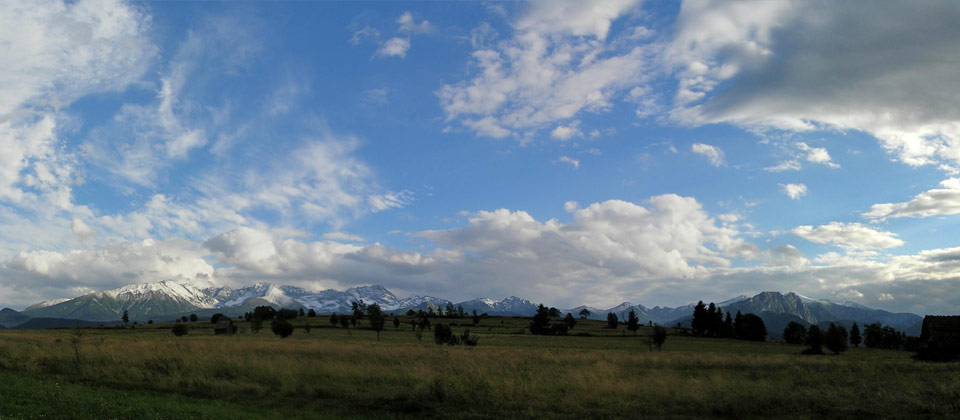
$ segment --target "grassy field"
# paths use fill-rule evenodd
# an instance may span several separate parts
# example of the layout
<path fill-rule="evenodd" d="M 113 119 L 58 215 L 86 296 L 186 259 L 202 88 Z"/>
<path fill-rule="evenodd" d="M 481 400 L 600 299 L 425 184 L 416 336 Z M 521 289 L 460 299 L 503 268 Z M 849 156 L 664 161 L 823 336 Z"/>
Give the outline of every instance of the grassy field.
<path fill-rule="evenodd" d="M 313 327 L 308 335 L 301 327 L 288 339 L 275 338 L 267 326 L 256 335 L 243 322 L 240 335 L 215 337 L 210 323 L 191 323 L 188 336 L 174 337 L 168 324 L 133 328 L 75 330 L 0 331 L 0 418 L 72 418 L 453 418 L 812 418 L 939 418 L 960 416 L 960 364 L 915 363 L 908 352 L 854 349 L 839 356 L 799 356 L 800 346 L 697 338 L 672 329 L 662 352 L 649 351 L 645 327 L 635 336 L 622 330 L 606 330 L 601 322 L 581 321 L 572 332 L 590 336 L 542 337 L 519 333 L 529 322 L 521 319 L 486 318 L 470 331 L 481 339 L 477 347 L 437 346 L 427 331 L 420 343 L 407 324 L 396 330 L 389 322 L 378 343 L 373 330 L 332 328 L 324 317 L 297 320 L 299 328 L 308 321 Z"/>

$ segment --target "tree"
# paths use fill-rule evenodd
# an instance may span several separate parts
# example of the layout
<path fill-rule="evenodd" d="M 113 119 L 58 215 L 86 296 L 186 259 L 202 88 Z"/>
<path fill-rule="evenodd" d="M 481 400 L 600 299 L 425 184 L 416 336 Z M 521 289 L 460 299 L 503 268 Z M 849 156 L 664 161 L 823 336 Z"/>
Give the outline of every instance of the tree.
<path fill-rule="evenodd" d="M 152 325 L 153 324 L 153 320 L 151 319 L 149 320 L 148 321 L 148 325 Z"/>
<path fill-rule="evenodd" d="M 628 315 L 627 325 L 627 329 L 634 333 L 635 336 L 639 327 L 639 319 L 636 314 L 632 309 Z"/>
<path fill-rule="evenodd" d="M 262 320 L 271 320 L 275 318 L 277 314 L 277 312 L 273 307 L 269 306 L 257 306 L 254 310 L 252 316 L 254 318 L 259 318 Z"/>
<path fill-rule="evenodd" d="M 667 329 L 659 324 L 655 324 L 653 327 L 652 334 L 648 338 L 651 350 L 652 351 L 653 347 L 656 347 L 658 351 L 662 351 L 662 347 L 667 337 Z"/>
<path fill-rule="evenodd" d="M 181 323 L 178 323 L 173 326 L 172 331 L 175 336 L 179 337 L 187 334 L 187 328 L 185 324 Z"/>
<path fill-rule="evenodd" d="M 305 312 L 303 308 L 299 308 L 298 315 L 299 317 L 303 317 L 305 316 Z"/>
<path fill-rule="evenodd" d="M 181 322 L 188 322 L 188 318 L 185 314 L 184 316 L 181 316 Z"/>
<path fill-rule="evenodd" d="M 362 319 L 367 309 L 367 305 L 362 300 L 351 302 L 353 317 L 356 320 Z"/>
<path fill-rule="evenodd" d="M 693 313 L 693 317 L 691 321 L 691 328 L 696 335 L 705 335 L 709 328 L 710 323 L 709 318 L 709 313 L 705 304 L 700 300 L 695 307 Z"/>
<path fill-rule="evenodd" d="M 379 304 L 373 303 L 367 307 L 367 314 L 369 321 L 370 328 L 377 332 L 377 341 L 379 341 L 381 331 L 383 330 L 385 323 L 385 316 L 381 310 Z"/>
<path fill-rule="evenodd" d="M 311 325 L 308 323 L 307 323 L 304 325 L 304 329 L 305 333 L 309 334 L 311 329 Z"/>
<path fill-rule="evenodd" d="M 439 322 L 434 326 L 434 337 L 436 344 L 443 344 L 454 345 L 457 338 L 449 327 Z"/>
<path fill-rule="evenodd" d="M 251 329 L 253 333 L 258 333 L 262 327 L 262 319 L 255 317 L 251 319 L 250 324 Z"/>
<path fill-rule="evenodd" d="M 855 346 L 853 347 L 859 347 L 862 341 L 860 329 L 856 321 L 851 327 L 849 337 L 849 342 Z"/>
<path fill-rule="evenodd" d="M 331 325 L 336 326 L 338 323 L 339 322 L 337 314 L 335 312 L 331 314 L 329 318 L 329 321 Z"/>
<path fill-rule="evenodd" d="M 271 331 L 276 335 L 282 338 L 285 338 L 289 336 L 293 333 L 293 325 L 285 319 L 277 318 L 272 321 L 271 327 Z"/>
<path fill-rule="evenodd" d="M 406 313 L 407 316 L 411 316 L 411 317 L 416 315 L 418 313 L 412 309 L 408 309 L 408 311 Z"/>
<path fill-rule="evenodd" d="M 312 308 L 307 311 L 307 316 L 312 318 L 317 316 L 317 312 Z"/>
<path fill-rule="evenodd" d="M 741 317 L 741 325 L 742 334 L 739 338 L 744 340 L 759 341 L 765 341 L 767 333 L 763 319 L 754 314 L 746 314 Z"/>
<path fill-rule="evenodd" d="M 464 309 L 461 304 L 460 306 L 458 303 L 456 310 L 457 316 L 458 318 L 462 318 L 465 317 L 466 314 Z"/>
<path fill-rule="evenodd" d="M 735 337 L 735 332 L 732 318 L 730 312 L 727 312 L 721 328 L 720 333 L 720 337 L 731 338 Z"/>
<path fill-rule="evenodd" d="M 211 323 L 216 323 L 222 318 L 227 319 L 227 318 L 224 314 L 220 313 L 217 313 L 211 316 Z"/>
<path fill-rule="evenodd" d="M 816 325 L 812 325 L 807 331 L 807 335 L 804 342 L 808 346 L 809 347 L 802 352 L 804 354 L 823 354 L 822 345 L 822 336 L 820 328 Z"/>
<path fill-rule="evenodd" d="M 542 335 L 546 334 L 550 331 L 549 326 L 550 318 L 549 313 L 549 309 L 542 304 L 540 304 L 537 309 L 536 313 L 533 317 L 530 326 L 531 334 Z"/>
<path fill-rule="evenodd" d="M 793 321 L 788 323 L 783 332 L 783 337 L 785 342 L 792 344 L 802 344 L 806 337 L 807 333 L 807 329 L 803 325 Z"/>
<path fill-rule="evenodd" d="M 351 321 L 355 322 L 355 319 L 347 316 L 343 315 L 338 318 L 339 325 L 343 328 L 348 328 Z"/>
<path fill-rule="evenodd" d="M 848 334 L 845 328 L 841 326 L 838 326 L 831 322 L 828 327 L 827 332 L 824 338 L 825 346 L 836 355 L 839 354 L 847 349 Z"/>
<path fill-rule="evenodd" d="M 479 324 L 480 320 L 480 317 L 477 312 L 475 308 L 472 312 L 472 320 L 473 324 L 475 327 Z"/>
<path fill-rule="evenodd" d="M 299 313 L 295 310 L 282 308 L 276 312 L 276 317 L 283 320 L 289 320 L 296 319 Z"/>
<path fill-rule="evenodd" d="M 588 309 L 584 308 L 579 313 L 580 318 L 583 319 L 587 319 L 591 314 L 591 313 Z"/>
<path fill-rule="evenodd" d="M 606 328 L 612 329 L 616 329 L 618 326 L 619 322 L 616 314 L 612 313 L 608 313 L 607 318 L 607 324 Z"/>
<path fill-rule="evenodd" d="M 125 326 L 129 321 L 128 311 L 125 309 L 123 312 L 122 317 L 122 321 Z"/>
<path fill-rule="evenodd" d="M 709 336 L 714 337 L 718 336 L 722 325 L 722 310 L 717 307 L 714 302 L 710 302 L 708 309 L 708 315 L 706 327 L 706 335 Z"/>
<path fill-rule="evenodd" d="M 190 314 L 189 318 L 190 322 L 197 322 L 198 318 L 199 317 L 195 314 Z"/>
<path fill-rule="evenodd" d="M 401 323 L 399 318 L 398 317 L 394 317 L 393 321 L 393 325 L 394 325 L 396 330 L 399 330 L 400 323 Z"/>
<path fill-rule="evenodd" d="M 564 318 L 563 322 L 568 328 L 569 329 L 573 329 L 577 322 L 575 318 L 573 317 L 571 313 L 567 313 L 565 318 Z"/>
<path fill-rule="evenodd" d="M 558 309 L 554 307 L 550 307 L 552 308 L 549 308 L 549 316 L 554 318 L 562 316 L 561 311 Z"/>
<path fill-rule="evenodd" d="M 448 302 L 446 305 L 445 315 L 448 317 L 453 317 L 454 313 L 455 313 L 455 309 L 452 302 Z"/>
<path fill-rule="evenodd" d="M 734 337 L 739 338 L 743 337 L 744 333 L 743 330 L 743 326 L 742 319 L 743 317 L 739 309 L 734 319 Z"/>

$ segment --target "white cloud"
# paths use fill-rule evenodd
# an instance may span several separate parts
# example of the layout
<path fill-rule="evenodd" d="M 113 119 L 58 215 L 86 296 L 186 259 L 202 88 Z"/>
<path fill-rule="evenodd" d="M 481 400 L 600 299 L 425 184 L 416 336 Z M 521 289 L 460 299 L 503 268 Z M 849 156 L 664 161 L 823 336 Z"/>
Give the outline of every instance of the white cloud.
<path fill-rule="evenodd" d="M 411 45 L 409 38 L 395 37 L 388 40 L 382 44 L 381 48 L 377 51 L 377 55 L 388 57 L 397 57 L 404 58 Z"/>
<path fill-rule="evenodd" d="M 808 146 L 805 142 L 798 142 L 797 147 L 802 151 L 806 152 L 806 157 L 807 161 L 815 163 L 823 164 L 832 168 L 839 168 L 839 165 L 833 162 L 828 152 L 825 148 L 817 148 Z"/>
<path fill-rule="evenodd" d="M 700 143 L 694 143 L 691 148 L 692 152 L 705 156 L 713 166 L 718 167 L 725 165 L 724 156 L 724 152 L 718 147 Z"/>
<path fill-rule="evenodd" d="M 897 235 L 889 232 L 879 231 L 857 223 L 848 223 L 832 222 L 815 228 L 811 226 L 799 226 L 789 231 L 793 234 L 812 242 L 822 244 L 831 244 L 852 250 L 884 249 L 901 246 L 905 243 L 896 237 Z"/>
<path fill-rule="evenodd" d="M 428 21 L 424 19 L 420 23 L 416 23 L 415 19 L 410 11 L 406 11 L 398 18 L 397 22 L 399 26 L 398 31 L 416 34 L 431 33 L 434 29 Z"/>
<path fill-rule="evenodd" d="M 323 237 L 330 240 L 352 242 L 365 242 L 364 238 L 357 235 L 341 232 L 329 232 L 325 234 L 324 233 Z"/>
<path fill-rule="evenodd" d="M 575 169 L 579 169 L 580 163 L 581 162 L 577 159 L 572 158 L 567 156 L 560 156 L 557 161 L 561 163 L 566 163 L 572 165 Z"/>
<path fill-rule="evenodd" d="M 564 207 L 565 211 L 569 212 L 573 212 L 578 209 L 579 205 L 578 202 L 574 201 L 568 201 L 564 203 Z"/>
<path fill-rule="evenodd" d="M 569 121 L 583 111 L 602 112 L 612 107 L 612 101 L 616 95 L 642 82 L 647 53 L 642 46 L 633 46 L 628 50 L 620 51 L 606 40 L 612 23 L 636 8 L 639 2 L 571 1 L 559 1 L 544 3 L 531 3 L 526 13 L 514 24 L 514 36 L 491 47 L 481 46 L 472 54 L 477 73 L 471 80 L 442 86 L 437 93 L 448 121 L 459 119 L 466 126 L 483 136 L 501 138 L 513 134 L 526 138 L 532 133 L 558 122 Z"/>
<path fill-rule="evenodd" d="M 836 297 L 843 299 L 862 299 L 865 295 L 859 291 L 855 289 L 847 289 L 836 293 Z"/>
<path fill-rule="evenodd" d="M 797 2 L 787 0 L 755 2 L 702 1 L 682 3 L 673 41 L 664 58 L 679 79 L 673 118 L 692 124 L 728 122 L 749 127 L 805 131 L 825 129 L 864 131 L 878 138 L 882 146 L 908 165 L 960 162 L 960 120 L 953 110 L 960 106 L 960 89 L 952 64 L 941 58 L 960 55 L 960 47 L 956 43 L 960 30 L 955 23 L 960 16 L 960 7 L 954 3 L 916 5 L 904 3 L 878 4 L 865 19 L 860 4 L 824 1 Z M 807 158 L 825 164 L 827 155 L 818 151 Z M 714 89 L 720 84 L 730 82 L 721 90 Z"/>
<path fill-rule="evenodd" d="M 799 162 L 796 160 L 789 160 L 781 162 L 777 165 L 769 167 L 764 168 L 765 171 L 772 172 L 781 172 L 791 170 L 800 170 L 801 168 Z"/>
<path fill-rule="evenodd" d="M 807 194 L 807 187 L 803 184 L 797 184 L 790 183 L 786 184 L 778 184 L 782 192 L 792 199 L 798 200 Z"/>
<path fill-rule="evenodd" d="M 96 231 L 91 228 L 81 219 L 75 217 L 71 224 L 71 230 L 74 235 L 81 239 L 90 239 L 96 235 Z"/>
<path fill-rule="evenodd" d="M 932 189 L 919 194 L 907 202 L 895 203 L 882 203 L 872 205 L 870 211 L 863 214 L 863 217 L 881 220 L 888 218 L 918 217 L 928 217 L 960 214 L 960 178 L 952 178 L 940 182 L 941 188 Z"/>
<path fill-rule="evenodd" d="M 567 125 L 559 125 L 550 132 L 550 137 L 558 140 L 565 141 L 570 139 L 574 137 L 582 137 L 582 132 L 578 129 L 579 121 L 574 121 Z"/>

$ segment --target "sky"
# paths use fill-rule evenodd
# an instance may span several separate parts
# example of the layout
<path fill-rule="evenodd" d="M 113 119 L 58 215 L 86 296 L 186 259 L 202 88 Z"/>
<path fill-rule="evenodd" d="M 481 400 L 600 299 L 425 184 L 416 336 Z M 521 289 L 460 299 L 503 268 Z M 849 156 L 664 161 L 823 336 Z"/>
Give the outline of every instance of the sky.
<path fill-rule="evenodd" d="M 960 298 L 960 47 L 960 4 L 953 2 L 711 1 L 375 2 L 127 2 L 114 0 L 0 2 L 0 212 L 0 306 L 15 307 L 133 284 L 168 280 L 239 287 L 263 281 L 319 289 L 381 284 L 400 295 L 423 294 L 457 300 L 514 295 L 560 307 L 609 307 L 622 302 L 672 306 L 777 291 L 920 314 L 956 314 Z"/>

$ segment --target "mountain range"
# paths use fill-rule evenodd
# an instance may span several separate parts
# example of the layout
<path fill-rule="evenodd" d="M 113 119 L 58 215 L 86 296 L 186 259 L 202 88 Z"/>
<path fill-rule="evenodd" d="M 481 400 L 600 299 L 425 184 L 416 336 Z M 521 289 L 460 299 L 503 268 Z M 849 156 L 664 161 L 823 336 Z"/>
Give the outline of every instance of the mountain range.
<path fill-rule="evenodd" d="M 197 287 L 189 283 L 165 281 L 153 283 L 137 284 L 68 299 L 60 299 L 37 303 L 20 312 L 9 309 L 0 310 L 0 327 L 23 327 L 32 319 L 46 319 L 39 325 L 58 324 L 54 319 L 109 323 L 115 323 L 127 310 L 131 321 L 168 321 L 193 312 L 201 317 L 208 317 L 216 313 L 238 316 L 260 305 L 279 307 L 313 309 L 320 313 L 351 313 L 351 302 L 361 300 L 369 304 L 377 303 L 387 312 L 401 313 L 406 311 L 444 307 L 448 304 L 459 305 L 468 313 L 475 311 L 493 316 L 532 316 L 536 311 L 537 305 L 528 300 L 513 296 L 502 299 L 481 298 L 456 303 L 437 297 L 416 295 L 400 299 L 387 289 L 377 285 L 350 288 L 342 291 L 334 290 L 309 291 L 299 287 L 261 283 L 237 289 L 226 287 Z M 918 334 L 921 317 L 908 313 L 895 313 L 869 308 L 852 302 L 840 303 L 809 298 L 794 293 L 764 292 L 752 297 L 739 296 L 717 304 L 727 312 L 755 313 L 765 319 L 770 336 L 778 336 L 788 322 L 793 321 L 806 325 L 834 322 L 846 325 L 856 322 L 863 324 L 877 322 L 914 334 Z M 580 306 L 560 311 L 578 316 L 584 308 L 589 312 L 589 319 L 605 320 L 608 313 L 615 313 L 620 320 L 626 320 L 630 311 L 634 311 L 644 325 L 650 322 L 668 325 L 688 324 L 695 304 L 676 307 L 646 306 L 625 302 L 608 309 Z"/>

